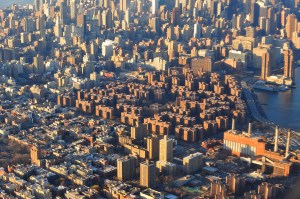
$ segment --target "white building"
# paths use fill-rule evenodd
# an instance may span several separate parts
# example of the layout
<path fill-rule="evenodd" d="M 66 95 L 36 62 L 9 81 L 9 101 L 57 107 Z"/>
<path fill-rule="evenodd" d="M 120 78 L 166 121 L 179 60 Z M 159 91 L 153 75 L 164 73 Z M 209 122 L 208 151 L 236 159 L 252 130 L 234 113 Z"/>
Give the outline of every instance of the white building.
<path fill-rule="evenodd" d="M 114 41 L 110 40 L 105 40 L 102 44 L 102 56 L 104 56 L 106 58 L 110 58 L 113 54 L 113 50 L 116 45 L 116 43 Z"/>
<path fill-rule="evenodd" d="M 194 35 L 193 33 L 194 38 L 198 38 L 197 39 L 201 38 L 202 28 L 200 23 L 195 23 L 194 26 Z"/>
<path fill-rule="evenodd" d="M 157 0 L 152 0 L 152 14 L 155 15 L 157 13 L 158 9 L 158 5 L 159 1 Z"/>

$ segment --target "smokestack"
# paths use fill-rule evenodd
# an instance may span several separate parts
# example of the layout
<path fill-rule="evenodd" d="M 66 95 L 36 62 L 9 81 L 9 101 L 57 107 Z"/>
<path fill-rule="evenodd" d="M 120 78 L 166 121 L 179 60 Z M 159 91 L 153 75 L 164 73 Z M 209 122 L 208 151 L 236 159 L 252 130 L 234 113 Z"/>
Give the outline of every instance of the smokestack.
<path fill-rule="evenodd" d="M 286 158 L 289 154 L 290 141 L 290 137 L 291 131 L 289 128 L 287 137 L 286 150 L 285 156 Z"/>
<path fill-rule="evenodd" d="M 278 152 L 278 142 L 279 128 L 280 127 L 276 126 L 275 133 L 275 139 L 274 148 L 274 152 Z"/>
<path fill-rule="evenodd" d="M 235 118 L 234 116 L 232 119 L 232 131 L 235 131 L 235 124 L 236 126 L 235 122 L 236 124 Z"/>
<path fill-rule="evenodd" d="M 251 120 L 248 125 L 248 133 L 249 137 L 251 137 L 252 131 L 252 125 Z"/>

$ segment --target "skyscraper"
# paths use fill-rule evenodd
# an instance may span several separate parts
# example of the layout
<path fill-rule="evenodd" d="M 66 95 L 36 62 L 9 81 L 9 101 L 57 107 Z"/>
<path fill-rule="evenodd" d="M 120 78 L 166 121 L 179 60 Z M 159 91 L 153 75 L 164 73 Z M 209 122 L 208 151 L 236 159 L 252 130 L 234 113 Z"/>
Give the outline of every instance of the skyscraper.
<path fill-rule="evenodd" d="M 128 157 L 118 159 L 117 162 L 117 176 L 118 180 L 125 181 L 135 177 L 136 171 L 136 167 L 137 161 L 135 157 L 131 156 L 126 156 Z"/>
<path fill-rule="evenodd" d="M 40 9 L 40 5 L 41 7 L 40 2 L 40 0 L 34 0 L 34 7 L 36 11 L 39 11 Z"/>
<path fill-rule="evenodd" d="M 130 0 L 120 0 L 120 10 L 123 10 L 121 11 L 126 12 L 127 8 L 128 9 L 130 5 Z"/>
<path fill-rule="evenodd" d="M 155 187 L 156 181 L 155 167 L 155 163 L 148 160 L 147 160 L 144 162 L 140 163 L 140 186 L 145 187 L 151 187 L 151 188 Z"/>
<path fill-rule="evenodd" d="M 158 9 L 159 0 L 152 0 L 152 14 L 155 15 L 157 13 Z"/>
<path fill-rule="evenodd" d="M 60 4 L 60 10 L 61 24 L 64 25 L 68 22 L 68 16 L 67 5 L 65 1 L 62 1 Z"/>
<path fill-rule="evenodd" d="M 56 37 L 61 37 L 62 35 L 62 30 L 61 25 L 60 16 L 57 16 L 56 19 L 54 30 L 54 32 Z"/>
<path fill-rule="evenodd" d="M 286 29 L 287 37 L 288 39 L 292 39 L 293 32 L 297 31 L 297 28 L 298 22 L 297 18 L 295 14 L 289 14 L 286 19 Z"/>
<path fill-rule="evenodd" d="M 167 135 L 165 135 L 163 139 L 160 140 L 160 142 L 159 149 L 160 147 L 159 156 L 159 160 L 170 162 L 172 162 L 173 158 L 173 142 L 170 138 L 169 140 Z"/>
<path fill-rule="evenodd" d="M 125 20 L 128 25 L 132 22 L 131 21 L 130 9 L 128 8 L 125 13 Z"/>
<path fill-rule="evenodd" d="M 294 76 L 294 72 L 293 61 L 294 61 L 293 56 L 293 51 L 289 49 L 290 50 L 284 50 L 283 55 L 284 53 L 284 76 L 287 77 L 291 78 L 293 81 Z"/>
<path fill-rule="evenodd" d="M 266 78 L 270 76 L 270 56 L 269 52 L 264 52 L 266 53 L 263 53 L 261 58 L 262 58 L 261 74 L 261 78 L 262 80 L 266 80 Z"/>
<path fill-rule="evenodd" d="M 73 23 L 76 19 L 77 13 L 77 5 L 76 7 L 77 1 L 75 0 L 71 0 L 70 5 L 70 17 Z"/>
<path fill-rule="evenodd" d="M 113 24 L 112 17 L 112 13 L 110 9 L 106 9 L 108 10 L 104 10 L 102 13 L 102 23 L 105 27 L 107 29 L 112 28 L 112 22 Z"/>
<path fill-rule="evenodd" d="M 201 38 L 202 28 L 200 23 L 195 23 L 194 26 L 194 35 L 193 33 L 194 38 L 198 38 L 197 39 Z"/>
<path fill-rule="evenodd" d="M 45 72 L 45 68 L 43 60 L 43 56 L 41 56 L 38 54 L 33 60 L 34 72 L 38 74 L 43 74 Z"/>
<path fill-rule="evenodd" d="M 179 25 L 180 19 L 180 9 L 177 7 L 172 9 L 171 22 L 174 26 Z"/>

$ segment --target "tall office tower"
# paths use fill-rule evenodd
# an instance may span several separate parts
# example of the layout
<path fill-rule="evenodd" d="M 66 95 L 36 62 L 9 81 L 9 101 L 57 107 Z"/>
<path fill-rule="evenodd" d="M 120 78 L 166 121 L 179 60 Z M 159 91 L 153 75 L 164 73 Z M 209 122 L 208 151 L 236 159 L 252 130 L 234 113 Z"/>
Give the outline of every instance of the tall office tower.
<path fill-rule="evenodd" d="M 262 59 L 261 74 L 261 78 L 262 80 L 266 80 L 266 78 L 270 76 L 270 56 L 269 52 L 266 52 L 262 54 Z"/>
<path fill-rule="evenodd" d="M 37 74 L 43 74 L 45 72 L 45 68 L 43 58 L 43 56 L 41 56 L 38 54 L 37 56 L 33 58 L 34 73 L 35 72 Z"/>
<path fill-rule="evenodd" d="M 193 16 L 195 19 L 199 17 L 199 12 L 198 8 L 193 8 Z"/>
<path fill-rule="evenodd" d="M 121 11 L 126 12 L 127 8 L 128 9 L 130 5 L 130 0 L 120 0 L 120 10 L 123 10 Z"/>
<path fill-rule="evenodd" d="M 200 39 L 201 38 L 202 28 L 200 23 L 195 23 L 194 26 L 194 35 L 193 33 L 194 38 Z"/>
<path fill-rule="evenodd" d="M 56 19 L 55 27 L 54 28 L 54 32 L 56 37 L 61 37 L 62 35 L 62 28 L 61 27 L 60 16 L 57 16 Z"/>
<path fill-rule="evenodd" d="M 144 162 L 140 163 L 140 186 L 145 187 L 147 187 L 154 188 L 156 183 L 155 165 L 155 163 L 148 160 L 147 160 Z"/>
<path fill-rule="evenodd" d="M 151 22 L 150 26 L 153 30 L 154 32 L 159 33 L 161 29 L 159 28 L 161 28 L 160 23 L 160 18 L 158 17 L 153 17 L 152 19 L 151 17 L 150 24 Z"/>
<path fill-rule="evenodd" d="M 295 14 L 289 14 L 286 19 L 286 29 L 287 37 L 288 39 L 292 39 L 293 32 L 298 31 L 297 28 L 298 22 L 297 18 Z"/>
<path fill-rule="evenodd" d="M 254 23 L 254 19 L 255 15 L 254 17 L 255 13 L 255 4 L 256 0 L 251 0 L 249 1 L 250 5 L 250 22 L 253 23 Z M 247 1 L 249 0 L 245 0 Z"/>
<path fill-rule="evenodd" d="M 171 24 L 167 29 L 167 38 L 173 40 L 175 39 L 174 28 Z"/>
<path fill-rule="evenodd" d="M 208 8 L 209 13 L 211 16 L 215 14 L 216 7 L 216 3 L 218 3 L 213 0 L 208 0 L 209 4 L 209 8 L 208 6 L 209 10 Z"/>
<path fill-rule="evenodd" d="M 43 9 L 43 6 L 46 2 L 46 0 L 38 0 L 40 1 L 39 6 L 40 4 L 40 9 Z"/>
<path fill-rule="evenodd" d="M 259 20 L 259 26 L 261 30 L 264 30 L 267 35 L 270 34 L 270 28 L 271 24 L 270 23 L 270 19 L 265 17 L 260 17 Z"/>
<path fill-rule="evenodd" d="M 268 7 L 267 16 L 270 26 L 269 34 L 270 32 L 270 34 L 274 34 L 276 30 L 277 26 L 276 24 L 277 20 L 276 19 L 276 15 L 273 7 Z"/>
<path fill-rule="evenodd" d="M 61 24 L 64 25 L 67 23 L 68 23 L 68 16 L 67 5 L 65 1 L 65 0 L 61 2 L 60 5 L 60 10 Z"/>
<path fill-rule="evenodd" d="M 46 16 L 44 15 L 42 15 L 38 17 L 36 23 L 36 29 L 39 30 L 41 35 L 44 36 L 45 32 L 44 30 L 45 28 L 45 24 Z"/>
<path fill-rule="evenodd" d="M 102 26 L 102 18 L 101 11 L 99 10 L 96 16 L 97 21 L 98 23 L 97 24 L 98 26 Z"/>
<path fill-rule="evenodd" d="M 260 14 L 260 4 L 256 3 L 254 3 L 253 9 L 253 13 L 251 10 L 251 15 L 253 18 L 253 26 L 258 26 Z"/>
<path fill-rule="evenodd" d="M 75 22 L 76 21 L 77 13 L 77 1 L 75 0 L 71 0 L 70 5 L 70 18 L 72 22 Z"/>
<path fill-rule="evenodd" d="M 175 7 L 176 1 L 177 0 L 167 0 L 166 2 L 166 0 L 162 3 L 165 4 L 168 10 L 170 10 Z"/>
<path fill-rule="evenodd" d="M 106 8 L 110 8 L 111 6 L 111 0 L 102 0 L 103 2 L 103 7 Z"/>
<path fill-rule="evenodd" d="M 40 11 L 40 6 L 41 8 L 40 1 L 41 0 L 34 0 L 34 7 L 36 11 Z"/>
<path fill-rule="evenodd" d="M 128 8 L 125 13 L 125 20 L 128 25 L 132 22 L 131 21 L 130 9 Z"/>
<path fill-rule="evenodd" d="M 223 2 L 219 1 L 216 6 L 217 7 L 216 10 L 217 10 L 216 13 L 217 16 L 220 16 L 222 11 L 222 3 Z"/>
<path fill-rule="evenodd" d="M 159 149 L 160 149 L 159 154 L 159 160 L 170 162 L 174 161 L 173 160 L 173 140 L 170 139 L 169 140 L 167 135 L 165 135 L 163 139 L 160 140 L 160 144 Z"/>
<path fill-rule="evenodd" d="M 105 27 L 106 29 L 111 28 L 112 28 L 113 24 L 112 19 L 112 13 L 110 9 L 106 9 L 108 10 L 104 10 L 102 13 L 102 23 Z"/>
<path fill-rule="evenodd" d="M 245 14 L 246 15 L 251 14 L 251 1 L 247 0 L 243 0 L 243 10 Z"/>
<path fill-rule="evenodd" d="M 282 9 L 282 11 L 280 13 L 280 23 L 283 28 L 286 24 L 286 19 L 288 14 L 286 9 Z"/>
<path fill-rule="evenodd" d="M 234 29 L 238 28 L 237 27 L 237 17 L 234 13 L 232 17 L 232 18 L 230 22 L 231 22 L 231 27 Z"/>
<path fill-rule="evenodd" d="M 176 7 L 177 8 L 173 8 L 172 11 L 171 19 L 171 23 L 175 26 L 179 25 L 180 21 L 180 8 Z"/>
<path fill-rule="evenodd" d="M 283 51 L 284 57 L 284 76 L 287 77 L 291 78 L 293 81 L 294 77 L 294 69 L 293 64 L 294 60 L 293 56 L 293 52 L 290 48 L 289 50 L 285 50 Z"/>
<path fill-rule="evenodd" d="M 85 13 L 79 13 L 81 14 L 77 14 L 76 20 L 77 26 L 83 27 L 84 35 L 88 34 L 87 33 L 87 24 L 86 20 L 87 22 L 87 17 Z"/>
<path fill-rule="evenodd" d="M 152 14 L 155 15 L 158 11 L 159 6 L 158 3 L 159 5 L 159 0 L 152 0 Z"/>
<path fill-rule="evenodd" d="M 155 160 L 159 158 L 159 138 L 156 136 L 151 136 L 153 137 L 148 137 L 146 138 L 147 150 L 149 155 L 149 159 L 151 160 Z"/>
<path fill-rule="evenodd" d="M 236 20 L 237 20 L 236 24 L 236 28 L 239 30 L 241 30 L 242 26 L 244 23 L 244 16 L 241 14 L 238 15 Z"/>
<path fill-rule="evenodd" d="M 129 180 L 135 177 L 136 173 L 136 171 L 137 161 L 135 157 L 131 156 L 126 156 L 128 157 L 118 159 L 117 162 L 117 176 L 118 180 L 124 181 Z"/>
<path fill-rule="evenodd" d="M 191 12 L 195 6 L 195 0 L 189 0 L 188 2 L 187 9 Z"/>
<path fill-rule="evenodd" d="M 138 0 L 137 3 L 137 12 L 139 13 L 143 12 L 143 2 L 140 0 Z"/>
<path fill-rule="evenodd" d="M 180 0 L 175 0 L 175 7 L 178 8 L 179 8 L 180 4 Z"/>
<path fill-rule="evenodd" d="M 192 174 L 198 171 L 202 168 L 202 164 L 203 154 L 198 152 L 197 153 L 191 154 L 190 155 L 183 158 L 183 164 L 185 171 L 186 174 Z"/>

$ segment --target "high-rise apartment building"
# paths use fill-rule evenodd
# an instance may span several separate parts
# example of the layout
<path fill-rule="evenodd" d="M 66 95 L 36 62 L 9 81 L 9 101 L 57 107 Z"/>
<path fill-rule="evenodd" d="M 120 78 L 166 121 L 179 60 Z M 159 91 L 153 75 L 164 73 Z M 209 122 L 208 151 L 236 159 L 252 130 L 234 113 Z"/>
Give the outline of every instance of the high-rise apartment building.
<path fill-rule="evenodd" d="M 160 140 L 159 149 L 160 149 L 159 154 L 159 160 L 163 161 L 172 162 L 173 160 L 173 140 L 169 139 L 167 135 L 165 135 L 163 139 Z"/>
<path fill-rule="evenodd" d="M 269 52 L 264 52 L 266 53 L 263 53 L 261 57 L 262 61 L 261 70 L 261 78 L 262 80 L 266 80 L 267 78 L 268 77 L 269 77 L 271 72 L 270 63 L 270 56 Z"/>
<path fill-rule="evenodd" d="M 159 138 L 156 136 L 151 136 L 153 137 L 148 137 L 146 138 L 147 150 L 149 155 L 149 159 L 151 160 L 158 159 L 159 157 Z"/>
<path fill-rule="evenodd" d="M 227 176 L 226 177 L 226 184 L 228 188 L 228 192 L 229 191 L 232 193 L 238 194 L 243 192 L 245 188 L 245 178 L 243 177 L 232 174 L 231 174 Z"/>
<path fill-rule="evenodd" d="M 33 60 L 34 72 L 38 74 L 43 74 L 45 72 L 45 68 L 43 60 L 43 56 L 41 56 L 38 54 L 37 56 L 33 58 Z"/>
<path fill-rule="evenodd" d="M 144 162 L 140 163 L 140 186 L 144 187 L 148 187 L 152 188 L 155 187 L 156 181 L 155 167 L 155 163 L 148 160 L 147 160 Z"/>
<path fill-rule="evenodd" d="M 132 156 L 126 156 L 128 157 L 118 159 L 117 162 L 117 176 L 118 180 L 125 181 L 134 178 L 136 174 L 136 170 L 137 162 L 136 158 Z"/>
<path fill-rule="evenodd" d="M 289 14 L 286 19 L 286 35 L 288 39 L 292 39 L 293 33 L 293 32 L 297 31 L 298 22 L 297 18 L 295 14 Z"/>
<path fill-rule="evenodd" d="M 30 151 L 31 163 L 34 164 L 39 165 L 40 161 L 40 159 L 42 156 L 41 150 L 37 147 L 36 146 L 32 146 L 30 147 Z"/>
<path fill-rule="evenodd" d="M 290 50 L 285 50 L 283 51 L 284 57 L 284 76 L 287 77 L 291 78 L 292 80 L 294 77 L 294 72 L 293 61 L 294 63 L 293 55 L 293 51 L 289 49 Z"/>
<path fill-rule="evenodd" d="M 198 152 L 197 153 L 191 154 L 190 155 L 183 158 L 183 163 L 184 169 L 186 174 L 192 174 L 200 170 L 202 166 L 202 164 L 203 154 Z"/>

